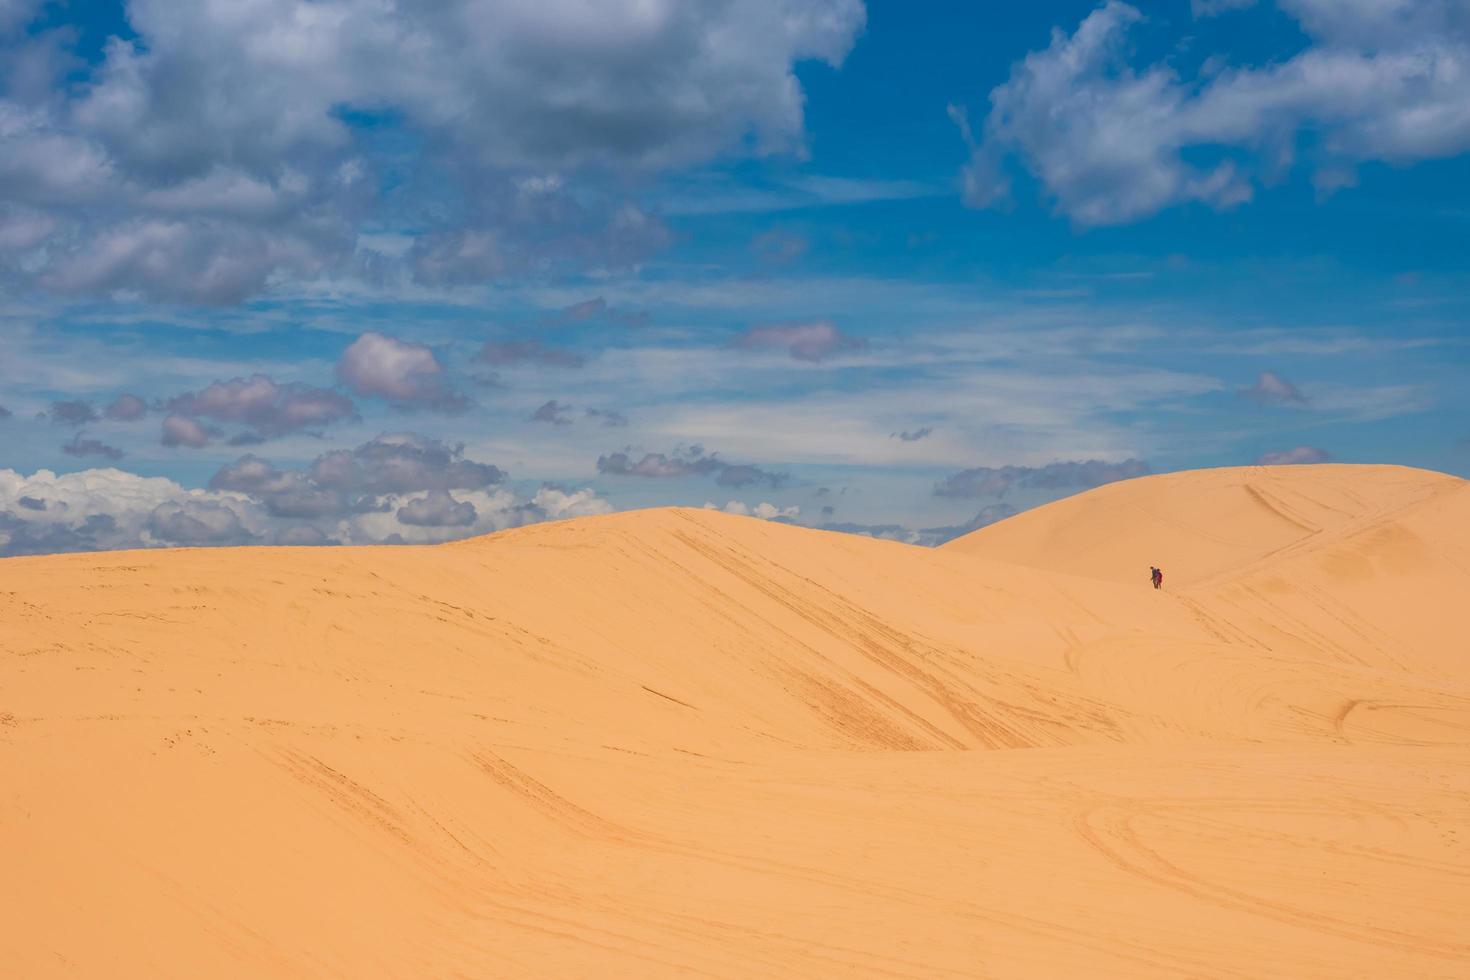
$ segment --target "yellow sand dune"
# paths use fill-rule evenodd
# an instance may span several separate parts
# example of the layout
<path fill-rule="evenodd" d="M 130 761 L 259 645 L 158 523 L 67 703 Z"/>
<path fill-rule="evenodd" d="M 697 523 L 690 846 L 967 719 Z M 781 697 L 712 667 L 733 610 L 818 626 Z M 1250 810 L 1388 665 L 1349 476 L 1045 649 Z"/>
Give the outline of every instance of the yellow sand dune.
<path fill-rule="evenodd" d="M 0 560 L 0 977 L 375 976 L 1464 977 L 1470 968 L 1470 634 L 1462 620 L 1470 590 L 1470 483 L 1392 466 L 1206 470 L 1115 484 L 1026 514 L 935 551 L 694 510 L 653 510 L 543 525 L 433 548 L 179 550 Z M 1148 588 L 1148 565 L 1165 567 L 1166 590 Z"/>

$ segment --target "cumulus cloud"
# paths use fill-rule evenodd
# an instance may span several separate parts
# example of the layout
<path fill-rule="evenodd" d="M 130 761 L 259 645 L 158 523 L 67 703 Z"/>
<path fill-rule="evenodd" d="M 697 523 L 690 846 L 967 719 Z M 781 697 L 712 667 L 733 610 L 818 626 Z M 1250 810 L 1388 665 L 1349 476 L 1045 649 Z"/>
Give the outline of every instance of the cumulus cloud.
<path fill-rule="evenodd" d="M 35 554 L 61 551 L 100 550 L 212 543 L 241 543 L 271 540 L 270 531 L 259 512 L 246 498 L 188 490 L 168 479 L 142 477 L 111 468 L 86 470 L 60 475 L 43 469 L 29 476 L 0 468 L 0 555 Z"/>
<path fill-rule="evenodd" d="M 811 362 L 818 362 L 840 354 L 860 351 L 866 347 L 866 341 L 843 333 L 830 320 L 759 325 L 750 328 L 734 340 L 733 346 L 744 349 L 767 349 L 784 350 L 794 359 Z"/>
<path fill-rule="evenodd" d="M 1130 459 L 1114 463 L 1097 460 L 1055 462 L 1039 467 L 1013 466 L 972 468 L 954 474 L 937 484 L 934 490 L 935 496 L 961 498 L 1002 497 L 1013 490 L 1079 490 L 1149 474 L 1151 470 L 1143 460 Z"/>
<path fill-rule="evenodd" d="M 1311 43 L 1293 58 L 1260 67 L 1213 67 L 1196 79 L 1184 79 L 1168 64 L 1132 67 L 1128 39 L 1145 15 L 1127 3 L 1109 0 L 1069 34 L 1055 30 L 1050 45 L 1015 64 L 1008 80 L 990 92 L 990 108 L 977 139 L 960 109 L 951 109 L 972 154 L 962 173 L 965 201 L 978 208 L 1005 204 L 1010 197 L 1009 160 L 1017 159 L 1043 183 L 1059 211 L 1083 227 L 1135 221 L 1170 206 L 1195 201 L 1223 209 L 1249 200 L 1258 181 L 1280 175 L 1303 149 L 1302 132 L 1314 134 L 1305 159 L 1323 191 L 1352 182 L 1356 167 L 1370 160 L 1403 163 L 1452 155 L 1470 149 L 1470 116 L 1465 95 L 1470 88 L 1470 9 L 1458 0 L 1335 3 L 1328 0 L 1277 0 L 1281 10 L 1298 21 Z M 1196 0 L 1196 14 L 1216 13 L 1241 3 Z"/>
<path fill-rule="evenodd" d="M 507 475 L 496 466 L 465 458 L 463 447 L 411 433 L 385 434 L 349 450 L 336 450 L 320 455 L 303 469 L 280 470 L 263 458 L 250 453 L 221 468 L 210 480 L 210 489 L 247 494 L 260 503 L 272 517 L 312 519 L 336 518 L 384 508 L 386 499 L 428 492 L 427 502 L 409 506 L 408 515 L 425 514 L 430 503 L 443 507 L 449 490 L 483 490 L 502 483 Z"/>
<path fill-rule="evenodd" d="M 72 456 L 81 457 L 96 456 L 116 461 L 124 457 L 125 453 L 119 449 L 92 438 L 84 438 L 79 431 L 70 441 L 61 447 L 62 452 Z"/>
<path fill-rule="evenodd" d="M 531 505 L 546 519 L 565 519 L 611 513 L 613 509 L 609 502 L 597 496 L 591 488 L 571 490 L 551 485 L 542 485 L 532 498 Z"/>
<path fill-rule="evenodd" d="M 507 475 L 499 467 L 465 458 L 463 444 L 451 444 L 413 433 L 396 433 L 382 435 L 351 450 L 337 450 L 318 457 L 309 468 L 310 479 L 325 488 L 372 494 L 401 493 L 425 490 L 480 489 L 502 483 Z"/>
<path fill-rule="evenodd" d="M 388 445 L 416 447 L 419 455 L 384 453 L 368 445 L 351 454 L 377 461 L 359 474 L 360 486 L 319 486 L 311 468 L 284 471 L 257 457 L 246 457 L 219 472 L 209 489 L 189 490 L 168 479 L 142 477 L 116 469 L 95 469 L 60 475 L 43 470 L 29 476 L 0 468 L 0 556 L 68 551 L 153 547 L 246 544 L 318 545 L 335 543 L 438 542 L 539 521 L 611 512 L 611 505 L 589 488 L 572 489 L 543 485 L 527 498 L 486 481 L 488 465 L 465 460 L 458 450 L 418 436 L 388 438 Z M 446 490 L 449 483 L 473 488 Z M 436 458 L 441 465 L 424 469 Z"/>
<path fill-rule="evenodd" d="M 328 262 L 326 242 L 303 237 L 300 232 L 244 227 L 200 215 L 192 221 L 172 218 L 137 218 L 121 224 L 95 228 L 74 236 L 71 243 L 58 242 L 39 276 L 40 284 L 55 292 L 114 295 L 139 295 L 162 301 L 215 305 L 235 304 L 262 290 L 272 274 L 283 273 L 309 278 L 323 271 Z M 346 248 L 343 242 L 335 240 L 330 249 L 338 254 Z"/>
<path fill-rule="evenodd" d="M 262 504 L 273 517 L 310 519 L 340 516 L 351 509 L 352 499 L 343 488 L 324 488 L 314 483 L 306 473 L 294 470 L 277 470 L 269 461 L 253 455 L 246 455 L 220 469 L 210 480 L 209 488 L 247 494 Z"/>
<path fill-rule="evenodd" d="M 443 377 L 443 368 L 431 348 L 372 331 L 358 337 L 343 353 L 336 367 L 337 379 L 358 395 L 381 398 L 402 407 L 419 407 L 442 411 L 458 411 L 468 407 L 468 402 L 448 388 Z"/>
<path fill-rule="evenodd" d="M 803 92 L 794 66 L 807 58 L 839 65 L 865 23 L 862 0 L 756 0 L 736 5 L 637 0 L 529 5 L 511 0 L 453 0 L 433 5 L 396 0 L 281 0 L 250 5 L 128 0 L 128 35 L 110 38 L 97 57 L 57 57 L 48 77 L 0 100 L 0 197 L 27 203 L 33 213 L 7 222 L 0 241 L 28 252 L 8 268 L 54 290 L 136 294 L 173 301 L 229 304 L 283 279 L 359 273 L 358 231 L 392 219 L 378 190 L 382 171 L 391 167 L 399 180 L 429 189 L 442 203 L 411 216 L 420 231 L 401 263 L 423 283 L 479 281 L 565 262 L 601 268 L 661 246 L 668 231 L 626 201 L 627 177 L 733 154 L 799 153 L 803 147 Z M 75 42 L 68 24 L 60 31 L 18 36 L 6 55 Z M 37 7 L 21 0 L 0 0 L 0 30 L 25 23 Z M 397 134 L 390 157 L 371 136 Z"/>
<path fill-rule="evenodd" d="M 512 366 L 526 364 L 549 367 L 576 368 L 583 366 L 585 360 L 582 355 L 570 350 L 548 347 L 538 340 L 518 340 L 501 342 L 487 342 L 475 356 L 477 362 L 497 366 Z"/>
<path fill-rule="evenodd" d="M 1273 405 L 1288 405 L 1303 406 L 1308 401 L 1295 385 L 1283 377 L 1273 372 L 1263 371 L 1259 375 L 1255 383 L 1249 387 L 1239 390 L 1238 395 L 1262 406 Z"/>
<path fill-rule="evenodd" d="M 398 519 L 405 524 L 422 527 L 465 527 L 475 524 L 477 511 L 470 501 L 458 501 L 446 491 L 435 490 L 421 497 L 410 500 L 396 511 Z"/>
<path fill-rule="evenodd" d="M 600 456 L 596 464 L 598 472 L 607 475 L 625 477 L 640 477 L 658 479 L 713 475 L 718 485 L 738 488 L 763 484 L 774 489 L 784 486 L 790 478 L 784 473 L 773 472 L 751 464 L 732 464 L 722 459 L 716 454 L 706 454 L 701 445 L 675 450 L 672 454 L 646 453 L 636 459 L 627 450 Z"/>
<path fill-rule="evenodd" d="M 184 545 L 211 545 L 244 544 L 255 538 L 243 525 L 237 511 L 228 504 L 213 500 L 186 499 L 163 502 L 151 512 L 148 519 L 148 530 L 160 541 Z"/>
<path fill-rule="evenodd" d="M 317 430 L 332 423 L 357 417 L 355 407 L 349 398 L 337 392 L 296 383 L 279 384 L 268 376 L 257 374 L 248 379 L 240 378 L 216 382 L 199 391 L 186 393 L 170 400 L 168 408 L 176 415 L 248 426 L 247 441 L 257 441 L 295 431 Z"/>
<path fill-rule="evenodd" d="M 147 409 L 146 403 L 136 395 L 124 393 L 120 395 L 106 407 L 104 414 L 109 420 L 118 421 L 134 421 L 142 418 L 146 415 Z"/>
<path fill-rule="evenodd" d="M 781 507 L 768 502 L 761 502 L 753 507 L 736 500 L 731 500 L 721 507 L 713 502 L 704 503 L 705 509 L 723 510 L 723 512 L 743 516 L 751 516 L 767 520 L 794 521 L 800 516 L 800 508 L 796 505 Z"/>
<path fill-rule="evenodd" d="M 201 448 L 209 444 L 214 433 L 198 422 L 185 416 L 177 414 L 169 414 L 163 421 L 161 427 L 161 442 L 163 446 L 176 447 Z"/>
<path fill-rule="evenodd" d="M 1256 465 L 1289 465 L 1322 463 L 1330 461 L 1331 455 L 1323 449 L 1310 446 L 1299 446 L 1288 450 L 1265 453 L 1256 460 Z"/>

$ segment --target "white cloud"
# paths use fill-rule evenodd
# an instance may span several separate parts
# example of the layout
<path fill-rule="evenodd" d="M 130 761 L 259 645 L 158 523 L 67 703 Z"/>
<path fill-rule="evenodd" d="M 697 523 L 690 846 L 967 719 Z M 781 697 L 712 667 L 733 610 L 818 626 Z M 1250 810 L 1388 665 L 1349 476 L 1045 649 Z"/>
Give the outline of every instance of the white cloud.
<path fill-rule="evenodd" d="M 626 178 L 732 155 L 803 152 L 803 93 L 793 66 L 806 59 L 840 64 L 866 22 L 862 0 L 748 0 L 739 4 L 692 4 L 674 0 L 557 0 L 530 5 L 516 0 L 199 0 L 127 0 L 130 38 L 113 37 L 91 67 L 51 50 L 66 33 L 16 40 L 6 57 L 37 66 L 0 101 L 0 198 L 44 208 L 46 219 L 0 231 L 0 242 L 19 242 L 28 255 L 9 270 L 62 292 L 130 291 L 155 299 L 232 304 L 280 279 L 309 280 L 323 275 L 381 277 L 396 269 L 431 284 L 479 281 L 568 262 L 598 268 L 636 260 L 668 239 L 660 222 L 629 203 Z M 378 178 L 388 166 L 428 205 L 406 218 L 420 241 L 391 250 L 358 250 L 361 232 L 384 232 Z M 27 22 L 36 4 L 0 0 L 0 32 Z M 365 131 L 402 131 L 389 156 Z"/>
<path fill-rule="evenodd" d="M 534 505 L 544 511 L 548 519 L 561 519 L 610 513 L 614 509 L 607 501 L 597 496 L 591 488 L 569 491 L 548 485 L 539 488 L 532 501 Z"/>
<path fill-rule="evenodd" d="M 110 468 L 60 474 L 42 469 L 28 476 L 9 469 L 0 469 L 0 555 L 147 547 L 240 544 L 366 544 L 390 542 L 429 543 L 475 535 L 543 520 L 611 512 L 611 505 L 588 488 L 569 490 L 543 486 L 527 499 L 506 488 L 455 491 L 444 514 L 424 505 L 424 493 L 387 494 L 375 510 L 321 522 L 273 515 L 261 501 L 247 493 L 220 489 L 190 490 L 169 479 L 144 477 Z"/>
<path fill-rule="evenodd" d="M 185 489 L 169 479 L 144 477 L 109 468 L 61 474 L 42 469 L 29 476 L 0 468 L 0 555 L 58 551 L 110 549 L 208 543 L 239 543 L 269 536 L 267 522 L 260 509 L 243 496 Z"/>
<path fill-rule="evenodd" d="M 978 141 L 955 113 L 973 153 L 963 173 L 966 201 L 979 208 L 1003 203 L 1011 194 L 1006 161 L 1014 155 L 1041 180 L 1061 213 L 1083 226 L 1124 223 L 1191 200 L 1226 209 L 1250 199 L 1256 181 L 1269 178 L 1291 164 L 1301 131 L 1311 129 L 1317 145 L 1307 160 L 1322 191 L 1351 183 L 1356 166 L 1369 160 L 1406 163 L 1470 150 L 1470 9 L 1460 0 L 1279 0 L 1284 11 L 1297 19 L 1313 43 L 1289 60 L 1262 67 L 1228 68 L 1188 81 L 1162 63 L 1135 70 L 1127 61 L 1129 31 L 1145 18 L 1135 6 L 1111 0 L 1084 19 L 1072 35 L 1056 31 L 1048 48 L 1028 55 L 990 95 L 991 106 Z M 1185 151 L 1206 154 L 1211 163 L 1190 163 Z"/>
<path fill-rule="evenodd" d="M 161 428 L 161 442 L 164 446 L 175 447 L 202 448 L 211 441 L 211 432 L 195 420 L 182 415 L 170 414 L 163 420 Z"/>
<path fill-rule="evenodd" d="M 742 516 L 751 516 L 767 520 L 779 519 L 794 520 L 800 517 L 800 507 L 796 505 L 781 507 L 768 502 L 761 502 L 752 507 L 740 501 L 730 500 L 722 507 L 708 500 L 704 505 L 705 509 L 721 510 L 726 513 Z"/>
<path fill-rule="evenodd" d="M 466 402 L 447 388 L 444 382 L 442 366 L 431 348 L 375 332 L 365 332 L 344 351 L 336 369 L 338 379 L 359 395 L 379 397 L 395 403 L 451 410 L 465 407 Z"/>

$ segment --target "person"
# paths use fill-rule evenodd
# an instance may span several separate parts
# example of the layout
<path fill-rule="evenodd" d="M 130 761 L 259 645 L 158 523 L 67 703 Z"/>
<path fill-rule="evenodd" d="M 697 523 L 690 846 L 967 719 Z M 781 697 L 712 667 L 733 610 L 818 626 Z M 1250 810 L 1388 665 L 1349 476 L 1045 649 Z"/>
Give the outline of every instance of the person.
<path fill-rule="evenodd" d="M 1163 574 L 1160 568 L 1156 567 L 1151 567 L 1151 581 L 1155 590 L 1161 589 L 1163 578 Z"/>

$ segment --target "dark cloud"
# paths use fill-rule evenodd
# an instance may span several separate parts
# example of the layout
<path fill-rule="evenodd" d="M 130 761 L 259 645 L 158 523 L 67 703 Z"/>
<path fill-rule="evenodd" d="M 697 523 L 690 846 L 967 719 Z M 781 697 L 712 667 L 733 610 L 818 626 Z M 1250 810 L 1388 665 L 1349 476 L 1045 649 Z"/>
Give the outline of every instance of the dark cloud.
<path fill-rule="evenodd" d="M 732 346 L 742 349 L 772 349 L 785 351 L 796 360 L 818 362 L 840 354 L 856 352 L 865 349 L 867 341 L 843 333 L 830 320 L 811 321 L 761 325 L 753 326 L 737 337 Z"/>
<path fill-rule="evenodd" d="M 267 437 L 257 432 L 246 431 L 231 436 L 226 442 L 228 446 L 239 448 L 258 446 L 268 441 Z"/>
<path fill-rule="evenodd" d="M 156 537 L 166 542 L 184 545 L 215 545 L 248 543 L 253 537 L 242 524 L 236 511 L 227 505 L 213 501 L 185 500 L 160 504 L 150 515 L 147 528 Z"/>
<path fill-rule="evenodd" d="M 107 418 L 114 421 L 133 421 L 143 418 L 147 411 L 147 405 L 142 399 L 134 395 L 125 393 L 120 395 L 106 408 L 104 413 Z"/>
<path fill-rule="evenodd" d="M 0 406 L 0 420 L 11 418 L 14 412 L 4 406 Z"/>
<path fill-rule="evenodd" d="M 506 473 L 492 465 L 465 459 L 465 448 L 411 433 L 381 436 L 352 450 L 339 450 L 321 454 L 304 470 L 282 470 L 257 455 L 245 455 L 217 472 L 209 482 L 210 489 L 246 494 L 263 504 L 270 516 L 306 520 L 335 519 L 385 508 L 379 498 L 425 491 L 429 494 L 398 509 L 398 518 L 408 525 L 444 527 L 465 526 L 475 523 L 475 508 L 466 501 L 445 502 L 451 489 L 485 489 L 505 481 Z M 444 514 L 444 520 L 434 520 L 435 514 Z"/>
<path fill-rule="evenodd" d="M 435 490 L 422 497 L 411 500 L 397 510 L 396 516 L 404 524 L 429 527 L 463 527 L 473 525 L 477 517 L 477 512 L 473 504 L 467 501 L 457 501 L 447 491 Z"/>
<path fill-rule="evenodd" d="M 925 528 L 918 532 L 918 543 L 936 546 L 1016 515 L 1019 511 L 1010 505 L 1001 503 L 984 506 L 969 522 L 959 525 Z"/>
<path fill-rule="evenodd" d="M 529 418 L 530 421 L 561 425 L 569 425 L 573 422 L 569 416 L 570 408 L 553 399 L 546 402 L 537 408 Z"/>
<path fill-rule="evenodd" d="M 718 485 L 737 488 L 763 484 L 772 488 L 784 487 L 789 480 L 787 474 L 772 472 L 750 464 L 733 464 L 719 458 L 717 454 L 705 454 L 702 446 L 692 446 L 670 454 L 658 453 L 646 453 L 636 460 L 626 451 L 616 452 L 599 457 L 596 464 L 598 471 L 604 475 L 655 478 L 675 478 L 713 475 Z"/>
<path fill-rule="evenodd" d="M 68 524 L 28 521 L 8 511 L 0 510 L 0 530 L 6 539 L 2 549 L 5 555 L 49 554 L 63 552 L 102 550 L 130 546 L 129 542 L 120 539 L 119 526 L 115 518 L 107 514 L 93 514 L 76 524 Z"/>
<path fill-rule="evenodd" d="M 18 500 L 19 507 L 35 511 L 44 511 L 48 508 L 45 500 L 28 496 L 21 496 Z"/>
<path fill-rule="evenodd" d="M 757 485 L 764 485 L 774 489 L 785 485 L 789 478 L 784 474 L 770 472 L 754 465 L 744 464 L 739 465 L 725 464 L 717 471 L 716 483 L 721 486 L 740 488 Z"/>
<path fill-rule="evenodd" d="M 1289 405 L 1302 406 L 1307 404 L 1307 399 L 1291 382 L 1274 372 L 1265 371 L 1260 373 L 1255 383 L 1251 386 L 1238 391 L 1239 395 L 1262 406 L 1271 405 Z"/>
<path fill-rule="evenodd" d="M 115 461 L 123 458 L 126 454 L 119 449 L 92 438 L 83 438 L 80 432 L 66 444 L 61 447 L 62 452 L 75 457 L 82 457 L 95 456 Z"/>
<path fill-rule="evenodd" d="M 352 492 L 375 494 L 403 493 L 427 490 L 483 489 L 503 482 L 507 475 L 498 467 L 464 458 L 462 444 L 453 444 L 411 433 L 383 435 L 350 451 L 334 451 L 318 457 L 308 470 L 311 479 L 319 486 Z"/>
<path fill-rule="evenodd" d="M 209 488 L 245 493 L 258 499 L 274 517 L 310 519 L 339 516 L 349 511 L 349 497 L 341 488 L 325 489 L 317 485 L 303 472 L 277 470 L 269 461 L 248 454 L 220 469 L 210 480 Z"/>
<path fill-rule="evenodd" d="M 420 526 L 461 526 L 449 520 L 430 524 L 431 506 L 445 509 L 444 499 L 450 490 L 482 490 L 502 483 L 507 475 L 497 467 L 464 458 L 462 445 L 452 445 L 416 434 L 383 435 L 351 450 L 337 450 L 320 455 L 304 469 L 279 469 L 260 456 L 246 455 L 221 468 L 209 481 L 211 490 L 244 493 L 260 502 L 272 517 L 296 519 L 332 519 L 383 509 L 380 498 L 418 492 L 429 492 L 421 501 L 404 505 Z M 470 515 L 465 525 L 475 522 L 473 507 L 466 502 Z M 450 514 L 464 516 L 464 506 Z"/>
<path fill-rule="evenodd" d="M 290 527 L 280 532 L 277 537 L 277 544 L 291 546 L 327 546 L 337 544 L 337 541 L 315 526 L 302 524 Z"/>
<path fill-rule="evenodd" d="M 54 424 L 79 426 L 98 420 L 99 416 L 95 408 L 87 402 L 79 400 L 63 400 L 52 402 L 45 415 Z"/>
<path fill-rule="evenodd" d="M 1096 460 L 1057 462 L 1038 467 L 1013 466 L 972 468 L 952 475 L 937 485 L 934 490 L 935 496 L 963 498 L 1001 497 L 1014 490 L 1075 490 L 1091 488 L 1111 482 L 1147 475 L 1152 471 L 1143 460 L 1131 459 L 1116 463 Z"/>
<path fill-rule="evenodd" d="M 357 395 L 381 398 L 401 407 L 413 407 L 446 412 L 459 412 L 469 407 L 468 400 L 454 393 L 445 382 L 442 365 L 430 348 L 369 330 L 361 335 L 343 353 L 336 367 L 337 378 Z"/>
<path fill-rule="evenodd" d="M 635 460 L 629 453 L 620 451 L 599 457 L 596 464 L 599 473 L 616 476 L 635 476 L 653 478 L 675 478 L 693 475 L 706 475 L 717 471 L 723 466 L 712 457 L 705 457 L 696 452 L 685 456 L 676 454 L 671 456 L 661 453 L 647 453 Z"/>
<path fill-rule="evenodd" d="M 589 408 L 585 410 L 585 414 L 590 418 L 599 420 L 603 426 L 611 428 L 626 427 L 629 421 L 625 415 L 615 410 Z"/>
<path fill-rule="evenodd" d="M 933 427 L 922 427 L 918 429 L 910 431 L 902 431 L 890 434 L 892 438 L 897 438 L 905 442 L 913 442 L 923 440 L 933 433 Z"/>
<path fill-rule="evenodd" d="M 201 448 L 210 443 L 214 431 L 183 415 L 169 414 L 163 421 L 161 427 L 161 442 L 163 446 L 176 447 Z"/>
<path fill-rule="evenodd" d="M 333 423 L 355 418 L 357 414 L 352 400 L 337 392 L 296 383 L 279 384 L 267 375 L 257 374 L 250 377 L 218 381 L 199 391 L 186 393 L 170 400 L 168 409 L 177 415 L 248 426 L 250 430 L 231 440 L 232 445 L 246 444 L 242 440 L 254 442 L 296 431 L 315 431 Z"/>
<path fill-rule="evenodd" d="M 1309 446 L 1299 446 L 1294 448 L 1282 451 L 1265 453 L 1256 460 L 1256 465 L 1288 465 L 1325 463 L 1331 460 L 1331 455 L 1321 448 Z"/>
<path fill-rule="evenodd" d="M 524 364 L 564 368 L 578 368 L 584 366 L 585 360 L 581 355 L 569 350 L 548 347 L 538 340 L 519 340 L 502 342 L 487 342 L 475 357 L 476 362 L 497 366 L 510 366 Z"/>

